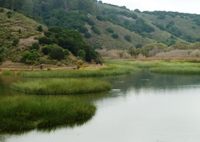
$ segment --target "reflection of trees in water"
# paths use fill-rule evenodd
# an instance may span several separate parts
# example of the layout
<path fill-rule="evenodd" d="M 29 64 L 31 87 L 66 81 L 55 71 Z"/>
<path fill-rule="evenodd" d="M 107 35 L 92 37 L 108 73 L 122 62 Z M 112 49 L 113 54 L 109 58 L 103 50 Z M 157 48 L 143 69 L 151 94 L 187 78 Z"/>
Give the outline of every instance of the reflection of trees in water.
<path fill-rule="evenodd" d="M 195 85 L 199 84 L 200 86 L 200 76 L 177 75 L 155 74 L 153 74 L 146 70 L 141 71 L 141 72 L 123 77 L 116 78 L 111 80 L 114 89 L 119 89 L 123 92 L 125 93 L 133 88 L 136 92 L 142 89 L 151 89 L 151 88 L 156 90 L 161 89 L 175 89 L 178 87 L 190 85 Z"/>
<path fill-rule="evenodd" d="M 5 142 L 6 137 L 5 139 L 5 137 L 6 136 L 0 135 L 0 142 Z"/>

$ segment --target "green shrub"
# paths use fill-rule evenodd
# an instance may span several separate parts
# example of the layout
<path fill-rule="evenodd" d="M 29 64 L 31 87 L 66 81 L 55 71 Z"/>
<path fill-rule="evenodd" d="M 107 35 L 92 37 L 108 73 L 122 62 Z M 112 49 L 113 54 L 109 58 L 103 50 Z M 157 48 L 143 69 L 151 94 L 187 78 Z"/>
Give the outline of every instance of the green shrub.
<path fill-rule="evenodd" d="M 7 17 L 10 18 L 11 18 L 13 13 L 10 11 L 7 12 Z"/>
<path fill-rule="evenodd" d="M 119 37 L 119 35 L 117 34 L 112 34 L 112 37 L 116 39 L 120 38 Z"/>
<path fill-rule="evenodd" d="M 102 34 L 101 33 L 99 29 L 95 26 L 92 26 L 92 28 L 93 32 L 97 34 L 98 35 Z"/>
<path fill-rule="evenodd" d="M 38 31 L 41 32 L 43 31 L 43 28 L 40 24 L 37 28 Z"/>
<path fill-rule="evenodd" d="M 105 18 L 102 16 L 96 16 L 96 19 L 100 21 L 105 21 Z"/>
<path fill-rule="evenodd" d="M 65 48 L 64 53 L 66 56 L 70 55 L 70 52 L 67 48 L 66 50 Z"/>
<path fill-rule="evenodd" d="M 80 50 L 77 52 L 77 56 L 83 60 L 85 60 L 85 58 L 86 54 L 84 50 Z"/>
<path fill-rule="evenodd" d="M 42 53 L 45 55 L 47 55 L 51 52 L 52 48 L 47 47 L 43 47 L 45 48 L 42 48 Z"/>
<path fill-rule="evenodd" d="M 4 9 L 2 8 L 0 8 L 0 12 L 4 12 Z"/>
<path fill-rule="evenodd" d="M 17 46 L 19 42 L 19 39 L 14 39 L 12 44 L 13 46 Z"/>
<path fill-rule="evenodd" d="M 85 38 L 91 38 L 91 34 L 88 32 L 87 31 L 84 35 Z"/>
<path fill-rule="evenodd" d="M 34 42 L 30 48 L 31 50 L 36 49 L 34 50 L 39 50 L 39 47 L 40 49 L 39 43 L 36 42 L 35 44 Z"/>
<path fill-rule="evenodd" d="M 129 35 L 127 35 L 123 38 L 129 42 L 131 42 L 131 36 Z"/>
<path fill-rule="evenodd" d="M 2 55 L 0 55 L 0 62 L 4 62 L 2 61 L 4 60 Z"/>
<path fill-rule="evenodd" d="M 106 31 L 110 33 L 114 33 L 114 30 L 111 28 L 107 28 Z"/>
<path fill-rule="evenodd" d="M 59 48 L 53 48 L 50 53 L 51 60 L 52 59 L 54 59 L 59 60 L 64 59 L 65 55 L 63 51 L 63 49 Z"/>

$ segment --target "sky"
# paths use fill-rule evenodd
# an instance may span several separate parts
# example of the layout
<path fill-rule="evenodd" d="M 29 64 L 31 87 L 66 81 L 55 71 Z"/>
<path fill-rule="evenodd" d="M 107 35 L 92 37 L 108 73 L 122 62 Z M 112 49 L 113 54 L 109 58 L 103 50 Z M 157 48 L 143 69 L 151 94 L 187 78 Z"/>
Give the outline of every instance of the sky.
<path fill-rule="evenodd" d="M 185 13 L 200 14 L 200 0 L 102 0 L 103 3 L 107 3 L 116 5 L 121 6 L 125 6 L 131 10 L 138 9 L 141 11 L 156 11 L 154 10 L 161 11 L 169 11 Z"/>

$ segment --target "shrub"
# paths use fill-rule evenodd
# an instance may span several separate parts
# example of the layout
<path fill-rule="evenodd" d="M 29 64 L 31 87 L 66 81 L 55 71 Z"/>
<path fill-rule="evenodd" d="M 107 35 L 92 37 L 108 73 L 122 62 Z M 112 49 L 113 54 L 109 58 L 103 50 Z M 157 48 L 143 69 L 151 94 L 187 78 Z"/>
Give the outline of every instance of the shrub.
<path fill-rule="evenodd" d="M 77 52 L 77 56 L 83 60 L 85 60 L 85 58 L 86 54 L 84 50 L 80 50 Z"/>
<path fill-rule="evenodd" d="M 131 42 L 131 36 L 129 35 L 127 35 L 123 38 L 129 42 Z"/>
<path fill-rule="evenodd" d="M 116 39 L 120 38 L 119 37 L 119 35 L 117 34 L 112 34 L 112 37 Z"/>
<path fill-rule="evenodd" d="M 10 18 L 12 17 L 12 12 L 10 11 L 8 12 L 7 13 L 7 17 Z"/>
<path fill-rule="evenodd" d="M 105 18 L 102 16 L 96 16 L 96 19 L 100 21 L 105 21 Z"/>
<path fill-rule="evenodd" d="M 66 50 L 65 48 L 64 53 L 66 56 L 70 55 L 70 52 L 67 48 Z"/>
<path fill-rule="evenodd" d="M 53 48 L 50 53 L 51 60 L 52 59 L 54 59 L 59 60 L 64 59 L 65 55 L 63 51 L 63 49 L 59 48 Z"/>
<path fill-rule="evenodd" d="M 98 35 L 102 34 L 101 33 L 99 29 L 95 26 L 92 26 L 92 28 L 93 32 L 97 34 Z"/>
<path fill-rule="evenodd" d="M 0 12 L 4 12 L 4 9 L 2 8 L 0 8 Z"/>
<path fill-rule="evenodd" d="M 37 60 L 38 60 L 38 58 L 37 51 L 35 50 L 31 50 L 30 52 L 28 51 L 24 52 L 22 56 L 21 60 L 23 63 L 32 64 Z"/>
<path fill-rule="evenodd" d="M 31 50 L 36 49 L 34 50 L 39 50 L 39 47 L 40 49 L 39 43 L 36 42 L 35 44 L 34 42 L 30 48 Z"/>
<path fill-rule="evenodd" d="M 0 62 L 3 62 L 3 57 L 4 56 L 0 55 Z"/>
<path fill-rule="evenodd" d="M 107 28 L 106 31 L 110 33 L 114 33 L 114 30 L 111 28 Z"/>
<path fill-rule="evenodd" d="M 19 39 L 14 39 L 12 44 L 13 46 L 17 46 L 18 42 L 19 44 Z"/>
<path fill-rule="evenodd" d="M 43 30 L 43 28 L 40 24 L 37 28 L 38 31 L 42 32 Z"/>
<path fill-rule="evenodd" d="M 87 31 L 84 35 L 85 38 L 91 38 L 91 34 L 88 32 Z"/>
<path fill-rule="evenodd" d="M 42 48 L 42 53 L 45 55 L 47 55 L 51 52 L 52 48 L 51 48 L 47 46 L 47 47 Z"/>

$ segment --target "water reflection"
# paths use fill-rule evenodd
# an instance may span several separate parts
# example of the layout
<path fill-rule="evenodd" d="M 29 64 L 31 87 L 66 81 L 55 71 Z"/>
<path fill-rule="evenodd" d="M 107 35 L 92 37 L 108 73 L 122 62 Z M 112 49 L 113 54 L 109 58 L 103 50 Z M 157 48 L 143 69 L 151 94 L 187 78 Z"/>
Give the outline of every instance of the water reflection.
<path fill-rule="evenodd" d="M 171 89 L 184 88 L 193 86 L 194 87 L 199 87 L 200 83 L 200 76 L 194 76 L 176 75 L 165 75 L 153 74 L 148 71 L 148 70 L 144 70 L 140 72 L 132 75 L 125 76 L 123 77 L 110 79 L 110 80 L 113 84 L 114 91 L 115 90 L 119 90 L 124 93 L 125 95 L 128 91 L 133 90 L 138 94 L 141 89 L 151 89 L 155 90 L 166 89 Z"/>

